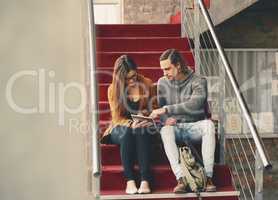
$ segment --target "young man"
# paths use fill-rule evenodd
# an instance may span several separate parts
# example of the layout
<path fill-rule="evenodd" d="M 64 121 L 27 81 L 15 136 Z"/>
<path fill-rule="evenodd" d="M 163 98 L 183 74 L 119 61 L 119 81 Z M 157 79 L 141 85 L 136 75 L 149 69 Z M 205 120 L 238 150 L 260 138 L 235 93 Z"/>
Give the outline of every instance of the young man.
<path fill-rule="evenodd" d="M 160 131 L 165 151 L 171 166 L 171 168 L 177 179 L 178 183 L 174 190 L 175 193 L 186 192 L 186 188 L 181 179 L 185 176 L 180 168 L 178 148 L 176 142 L 180 142 L 189 141 L 189 142 L 202 141 L 202 155 L 207 178 L 206 191 L 217 191 L 212 181 L 214 160 L 215 144 L 215 130 L 213 122 L 207 118 L 205 108 L 207 101 L 207 82 L 205 78 L 195 75 L 193 71 L 188 68 L 180 53 L 174 49 L 168 49 L 160 56 L 160 66 L 164 73 L 164 77 L 160 78 L 157 85 L 158 93 L 158 100 L 160 108 L 153 111 L 150 116 L 154 118 L 159 117 L 164 125 Z"/>

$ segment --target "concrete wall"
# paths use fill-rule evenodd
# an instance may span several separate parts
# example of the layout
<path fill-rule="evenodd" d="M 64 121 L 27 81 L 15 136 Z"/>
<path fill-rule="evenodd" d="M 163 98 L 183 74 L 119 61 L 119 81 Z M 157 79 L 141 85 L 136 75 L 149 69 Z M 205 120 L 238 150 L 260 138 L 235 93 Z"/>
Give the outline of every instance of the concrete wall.
<path fill-rule="evenodd" d="M 170 19 L 170 16 L 176 14 L 177 11 L 180 10 L 180 0 L 162 0 L 164 1 L 156 0 L 147 1 L 143 0 L 122 0 L 123 6 L 124 23 L 130 24 L 137 23 L 169 23 Z M 209 11 L 213 20 L 215 24 L 219 24 L 247 7 L 251 5 L 258 0 L 231 0 L 227 1 L 219 0 L 211 0 L 210 7 Z M 184 4 L 192 4 L 190 0 L 186 0 Z"/>
<path fill-rule="evenodd" d="M 277 38 L 278 30 L 278 23 L 277 19 L 278 15 L 277 13 L 278 5 L 278 0 L 264 0 L 256 3 L 252 6 L 232 18 L 217 26 L 216 30 L 218 35 L 221 42 L 225 48 L 278 48 L 278 36 Z"/>
<path fill-rule="evenodd" d="M 74 128 L 70 131 L 69 120 L 72 118 L 81 122 L 85 122 L 85 110 L 73 115 L 66 113 L 63 121 L 63 101 L 70 107 L 76 108 L 80 103 L 80 93 L 74 88 L 58 92 L 59 88 L 64 90 L 67 84 L 85 86 L 85 58 L 84 54 L 83 25 L 82 1 L 68 0 L 47 0 L 1 0 L 0 5 L 0 89 L 1 93 L 0 98 L 1 121 L 0 130 L 0 155 L 1 159 L 0 170 L 0 200 L 59 200 L 68 199 L 77 200 L 88 199 L 87 186 L 86 139 L 84 134 Z M 34 114 L 22 114 L 12 103 L 22 107 L 29 108 L 34 107 Z M 13 101 L 9 100 L 9 83 L 11 87 Z M 54 89 L 49 95 L 49 87 Z M 39 89 L 44 92 L 39 94 Z M 62 99 L 65 92 L 65 100 Z M 46 90 L 42 89 L 45 84 Z M 64 121 L 66 125 L 61 125 Z"/>
<path fill-rule="evenodd" d="M 170 16 L 176 13 L 180 8 L 180 0 L 162 0 L 164 1 L 158 0 L 123 0 L 123 16 L 124 18 L 123 23 L 130 24 L 146 24 L 165 23 L 169 23 L 170 21 Z"/>
<path fill-rule="evenodd" d="M 209 11 L 213 20 L 214 24 L 217 25 L 233 16 L 239 12 L 243 10 L 253 4 L 259 0 L 231 0 L 227 1 L 219 0 L 211 0 L 211 5 Z"/>

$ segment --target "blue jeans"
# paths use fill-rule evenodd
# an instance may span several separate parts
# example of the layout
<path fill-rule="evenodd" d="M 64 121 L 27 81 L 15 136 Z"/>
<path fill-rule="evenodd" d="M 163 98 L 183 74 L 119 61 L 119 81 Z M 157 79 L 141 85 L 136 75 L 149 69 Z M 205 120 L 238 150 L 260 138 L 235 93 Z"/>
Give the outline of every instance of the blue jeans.
<path fill-rule="evenodd" d="M 179 155 L 178 148 L 176 142 L 202 142 L 202 154 L 204 165 L 205 170 L 208 177 L 212 177 L 213 173 L 214 158 L 215 148 L 215 128 L 213 122 L 210 120 L 201 120 L 201 121 L 190 123 L 179 123 L 174 126 L 166 126 L 162 127 L 161 131 L 160 131 L 165 151 L 171 166 L 171 168 L 176 177 L 177 180 L 186 175 L 182 172 L 179 160 Z"/>
<path fill-rule="evenodd" d="M 120 145 L 120 151 L 121 159 L 124 170 L 124 175 L 127 180 L 135 180 L 134 169 L 134 165 L 137 157 L 141 177 L 141 181 L 143 180 L 150 181 L 151 177 L 150 172 L 150 160 L 151 156 L 150 147 L 150 138 L 151 136 L 146 128 L 140 128 L 134 129 L 124 126 L 118 126 L 113 128 L 111 135 L 111 141 L 112 143 Z"/>

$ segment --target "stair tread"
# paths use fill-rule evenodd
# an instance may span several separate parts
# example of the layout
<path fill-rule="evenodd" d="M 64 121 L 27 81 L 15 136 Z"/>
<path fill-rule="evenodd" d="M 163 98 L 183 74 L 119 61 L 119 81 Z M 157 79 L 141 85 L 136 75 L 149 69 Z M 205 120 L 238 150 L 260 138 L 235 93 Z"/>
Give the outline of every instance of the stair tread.
<path fill-rule="evenodd" d="M 154 54 L 161 54 L 165 51 L 159 50 L 156 50 L 152 51 L 146 51 L 148 52 L 144 51 L 124 51 L 120 52 L 116 51 L 99 51 L 95 53 L 99 54 L 147 54 L 145 55 Z M 191 50 L 183 50 L 179 51 L 181 54 L 186 53 L 192 53 Z"/>
<path fill-rule="evenodd" d="M 119 172 L 123 171 L 123 166 L 121 165 L 104 165 L 103 167 L 102 165 L 102 170 L 105 171 L 115 172 Z M 153 170 L 171 170 L 170 166 L 168 165 L 163 165 L 159 164 L 161 165 L 154 165 L 150 168 Z M 138 167 L 139 166 L 135 165 L 135 169 L 138 169 Z"/>
<path fill-rule="evenodd" d="M 174 194 L 173 192 L 173 188 L 168 188 L 170 189 L 154 190 L 153 190 L 151 194 L 147 194 L 141 195 L 140 194 L 130 195 L 125 194 L 125 191 L 121 190 L 117 190 L 101 191 L 101 199 L 107 198 L 108 199 L 112 197 L 120 199 L 128 198 L 135 199 L 140 199 L 145 198 L 143 199 L 154 198 L 159 198 L 157 197 L 164 198 L 179 198 L 184 197 L 182 198 L 191 197 L 196 197 L 195 193 L 190 192 L 183 194 Z M 204 197 L 231 196 L 239 196 L 239 191 L 235 190 L 233 186 L 224 186 L 222 187 L 218 187 L 216 192 L 201 192 L 201 196 Z"/>

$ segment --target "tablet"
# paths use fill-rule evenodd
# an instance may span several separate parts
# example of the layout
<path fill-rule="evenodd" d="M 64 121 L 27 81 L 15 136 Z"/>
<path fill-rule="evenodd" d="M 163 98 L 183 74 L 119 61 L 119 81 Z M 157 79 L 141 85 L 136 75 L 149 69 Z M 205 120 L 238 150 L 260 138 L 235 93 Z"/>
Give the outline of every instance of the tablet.
<path fill-rule="evenodd" d="M 142 121 L 147 120 L 145 121 L 151 122 L 154 127 L 157 128 L 156 124 L 153 118 L 140 115 L 137 115 L 131 114 L 132 119 L 135 120 Z"/>

